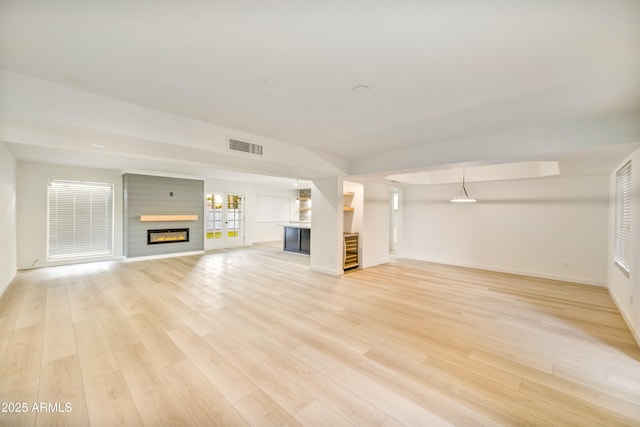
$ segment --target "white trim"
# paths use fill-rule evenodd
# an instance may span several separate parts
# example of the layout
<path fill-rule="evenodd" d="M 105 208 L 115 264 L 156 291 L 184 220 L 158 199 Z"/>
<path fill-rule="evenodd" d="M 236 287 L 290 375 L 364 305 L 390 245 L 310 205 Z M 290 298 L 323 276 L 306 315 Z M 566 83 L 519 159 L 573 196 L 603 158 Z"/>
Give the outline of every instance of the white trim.
<path fill-rule="evenodd" d="M 628 278 L 630 273 L 631 257 L 631 232 L 630 228 L 632 219 L 631 215 L 632 203 L 632 165 L 630 160 L 615 173 L 615 194 L 614 249 L 614 263 Z"/>
<path fill-rule="evenodd" d="M 608 292 L 622 317 L 625 323 L 629 329 L 637 344 L 640 346 L 640 332 L 636 331 L 634 323 L 631 320 L 626 314 L 622 306 L 617 299 L 615 295 L 612 291 L 611 288 L 607 287 Z"/>
<path fill-rule="evenodd" d="M 113 182 L 101 182 L 49 179 L 47 185 L 46 224 L 46 262 L 52 262 L 114 256 L 115 234 L 115 186 Z M 80 215 L 76 213 L 76 209 L 83 206 L 89 207 L 89 216 L 84 215 L 81 219 L 88 220 L 91 230 L 94 226 L 101 228 L 110 229 L 110 235 L 104 232 L 104 238 L 98 249 L 93 245 L 94 238 L 90 238 L 91 242 L 85 246 L 85 251 L 78 251 L 76 244 L 79 238 L 101 234 L 87 230 L 76 230 L 76 220 Z M 100 215 L 93 215 L 95 207 L 108 209 L 104 219 L 100 220 Z M 74 200 L 65 200 L 59 201 L 58 197 L 61 193 L 67 196 L 72 195 Z M 57 212 L 62 212 L 62 218 L 72 218 L 73 222 L 58 220 Z M 89 195 L 89 200 L 78 199 L 78 194 Z M 59 189 L 73 187 L 71 193 Z M 51 218 L 52 208 L 56 211 L 55 219 Z M 56 241 L 52 249 L 52 237 Z M 52 233 L 52 222 L 56 224 Z"/>
<path fill-rule="evenodd" d="M 334 270 L 317 267 L 310 266 L 309 268 L 312 272 L 313 271 L 334 276 L 340 276 L 344 274 L 344 270 Z"/>
<path fill-rule="evenodd" d="M 104 262 L 121 261 L 125 258 L 121 256 L 93 256 L 95 257 L 71 258 L 49 261 L 42 261 L 36 260 L 31 266 L 18 268 L 18 271 L 23 271 L 41 268 L 55 267 L 82 264 L 92 263 L 97 262 Z"/>
<path fill-rule="evenodd" d="M 365 258 L 363 256 L 362 260 L 361 267 L 363 269 L 372 267 L 388 263 L 390 261 L 390 257 L 388 256 L 384 258 L 379 258 L 378 260 L 370 261 L 365 262 Z"/>
<path fill-rule="evenodd" d="M 178 257 L 183 256 L 202 255 L 206 252 L 203 250 L 198 251 L 180 252 L 175 253 L 163 254 L 156 255 L 124 258 L 124 262 L 130 262 L 150 260 Z"/>
<path fill-rule="evenodd" d="M 10 272 L 8 282 L 3 284 L 0 284 L 0 299 L 4 294 L 5 292 L 8 288 L 17 275 L 17 268 L 14 268 L 12 272 Z"/>
<path fill-rule="evenodd" d="M 435 263 L 459 267 L 471 268 L 476 269 L 504 273 L 518 275 L 544 279 L 560 281 L 578 284 L 600 287 L 606 287 L 606 283 L 599 281 L 576 277 L 550 274 L 501 267 L 489 266 L 477 264 L 460 263 L 442 259 L 419 258 L 413 257 L 402 257 L 405 259 Z"/>

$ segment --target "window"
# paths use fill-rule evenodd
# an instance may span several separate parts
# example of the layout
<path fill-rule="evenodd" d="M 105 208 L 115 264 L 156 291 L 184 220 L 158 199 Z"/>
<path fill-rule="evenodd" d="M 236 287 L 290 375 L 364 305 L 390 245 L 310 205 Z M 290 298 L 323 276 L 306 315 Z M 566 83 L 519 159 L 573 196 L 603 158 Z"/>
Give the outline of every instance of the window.
<path fill-rule="evenodd" d="M 113 254 L 113 185 L 109 183 L 92 183 L 69 181 L 50 180 L 48 186 L 48 235 L 47 256 L 49 260 L 76 258 L 109 255 Z"/>
<path fill-rule="evenodd" d="M 616 215 L 615 248 L 615 255 L 614 262 L 627 276 L 629 275 L 630 259 L 631 257 L 630 250 L 631 199 L 631 163 L 629 162 L 620 169 L 616 174 Z"/>

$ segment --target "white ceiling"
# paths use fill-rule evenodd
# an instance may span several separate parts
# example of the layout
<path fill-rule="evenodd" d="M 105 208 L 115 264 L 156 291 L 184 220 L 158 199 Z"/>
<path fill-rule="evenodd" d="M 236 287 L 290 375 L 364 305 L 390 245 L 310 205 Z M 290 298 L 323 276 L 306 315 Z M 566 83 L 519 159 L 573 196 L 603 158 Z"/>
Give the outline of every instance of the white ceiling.
<path fill-rule="evenodd" d="M 366 158 L 392 158 L 388 153 L 417 149 L 433 147 L 433 160 L 406 169 L 426 169 L 456 162 L 456 156 L 437 157 L 449 141 L 470 141 L 476 137 L 640 111 L 640 2 L 624 0 L 580 0 L 336 1 L 308 2 L 296 0 L 195 1 L 3 0 L 0 6 L 0 67 L 7 71 L 285 143 L 352 160 Z M 517 157 L 548 155 L 525 140 L 513 149 Z M 34 157 L 37 150 L 15 146 L 23 141 L 10 141 L 19 157 Z M 370 172 L 399 172 L 400 166 L 382 167 Z M 586 149 L 579 144 L 560 148 L 562 153 Z M 492 162 L 506 159 L 487 157 L 457 160 Z M 351 91 L 355 85 L 366 85 L 371 89 L 363 93 Z M 452 150 L 465 151 L 464 144 L 450 144 Z"/>

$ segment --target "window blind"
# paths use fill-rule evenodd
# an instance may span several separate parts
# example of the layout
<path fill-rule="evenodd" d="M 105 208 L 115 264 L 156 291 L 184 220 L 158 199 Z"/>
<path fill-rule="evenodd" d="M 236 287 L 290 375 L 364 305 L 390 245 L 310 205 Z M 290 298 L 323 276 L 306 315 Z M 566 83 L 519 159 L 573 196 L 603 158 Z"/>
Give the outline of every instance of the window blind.
<path fill-rule="evenodd" d="M 616 174 L 616 221 L 615 244 L 615 255 L 614 262 L 625 274 L 629 275 L 630 269 L 630 249 L 631 201 L 631 163 L 629 162 L 620 169 Z"/>
<path fill-rule="evenodd" d="M 48 186 L 48 236 L 47 257 L 51 260 L 66 258 L 76 258 L 109 255 L 113 254 L 113 185 L 109 183 L 92 183 L 69 181 L 50 180 Z"/>

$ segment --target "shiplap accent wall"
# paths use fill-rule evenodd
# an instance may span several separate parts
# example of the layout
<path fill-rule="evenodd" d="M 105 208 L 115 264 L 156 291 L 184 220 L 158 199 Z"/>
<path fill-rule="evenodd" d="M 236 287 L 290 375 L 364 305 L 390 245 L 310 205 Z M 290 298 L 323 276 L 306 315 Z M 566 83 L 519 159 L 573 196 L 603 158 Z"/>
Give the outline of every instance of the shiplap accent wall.
<path fill-rule="evenodd" d="M 124 256 L 130 258 L 196 251 L 202 251 L 204 247 L 204 181 L 198 180 L 133 174 L 123 174 L 124 207 Z M 147 229 L 173 229 L 175 228 L 189 228 L 190 242 L 147 245 Z M 198 219 L 194 221 L 174 221 L 144 222 L 140 221 L 140 215 L 197 215 Z"/>

